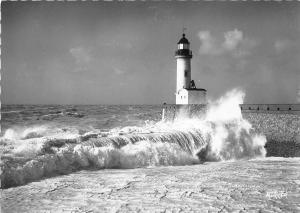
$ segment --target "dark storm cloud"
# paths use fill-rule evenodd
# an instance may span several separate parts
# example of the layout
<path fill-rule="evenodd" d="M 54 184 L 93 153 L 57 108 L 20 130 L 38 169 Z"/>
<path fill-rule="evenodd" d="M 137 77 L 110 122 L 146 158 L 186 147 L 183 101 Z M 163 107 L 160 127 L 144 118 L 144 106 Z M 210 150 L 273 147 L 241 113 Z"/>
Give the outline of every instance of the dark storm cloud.
<path fill-rule="evenodd" d="M 192 60 L 192 74 L 198 86 L 208 89 L 208 96 L 215 97 L 234 87 L 239 87 L 245 89 L 247 102 L 273 103 L 296 102 L 299 97 L 300 19 L 300 7 L 298 2 L 213 2 L 12 2 L 2 2 L 2 103 L 41 103 L 114 104 L 133 104 L 174 102 L 176 67 L 174 52 L 183 24 L 187 29 L 187 36 L 190 41 L 194 56 Z"/>

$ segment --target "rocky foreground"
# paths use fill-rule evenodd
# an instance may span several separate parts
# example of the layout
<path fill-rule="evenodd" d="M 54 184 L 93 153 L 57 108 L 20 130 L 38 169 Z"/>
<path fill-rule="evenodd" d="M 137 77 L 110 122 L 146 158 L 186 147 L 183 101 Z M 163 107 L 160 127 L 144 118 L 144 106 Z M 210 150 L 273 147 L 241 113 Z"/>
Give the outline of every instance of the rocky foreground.
<path fill-rule="evenodd" d="M 1 202 L 2 212 L 133 212 L 260 212 L 300 212 L 300 158 L 269 158 L 259 160 L 206 163 L 201 165 L 169 167 L 146 168 L 122 170 L 112 170 L 82 171 L 68 175 L 59 176 L 35 182 L 22 186 L 2 190 L 2 197 Z"/>

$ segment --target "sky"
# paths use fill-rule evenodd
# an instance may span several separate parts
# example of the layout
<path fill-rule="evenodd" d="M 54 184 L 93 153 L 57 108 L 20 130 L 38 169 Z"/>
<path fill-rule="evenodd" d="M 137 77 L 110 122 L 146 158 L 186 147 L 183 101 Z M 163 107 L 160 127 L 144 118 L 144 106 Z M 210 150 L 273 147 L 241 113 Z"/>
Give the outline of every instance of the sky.
<path fill-rule="evenodd" d="M 1 104 L 150 104 L 175 103 L 176 73 L 176 62 L 174 54 L 184 26 L 193 52 L 192 65 L 192 76 L 198 88 L 205 88 L 209 99 L 216 98 L 236 87 L 246 92 L 245 103 L 296 103 L 300 101 L 300 2 L 138 2 L 47 2 L 1 2 L 2 41 Z"/>

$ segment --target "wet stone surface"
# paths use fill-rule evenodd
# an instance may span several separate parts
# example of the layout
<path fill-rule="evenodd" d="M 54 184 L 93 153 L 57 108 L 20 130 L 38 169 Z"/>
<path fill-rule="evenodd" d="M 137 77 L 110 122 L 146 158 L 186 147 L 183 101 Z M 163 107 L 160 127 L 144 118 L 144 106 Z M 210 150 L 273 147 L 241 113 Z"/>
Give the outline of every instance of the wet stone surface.
<path fill-rule="evenodd" d="M 1 202 L 2 212 L 260 212 L 300 212 L 300 158 L 268 158 L 263 160 L 207 163 L 201 165 L 187 166 L 145 168 L 122 170 L 81 171 L 73 174 L 50 178 L 22 186 L 2 190 L 2 197 Z"/>

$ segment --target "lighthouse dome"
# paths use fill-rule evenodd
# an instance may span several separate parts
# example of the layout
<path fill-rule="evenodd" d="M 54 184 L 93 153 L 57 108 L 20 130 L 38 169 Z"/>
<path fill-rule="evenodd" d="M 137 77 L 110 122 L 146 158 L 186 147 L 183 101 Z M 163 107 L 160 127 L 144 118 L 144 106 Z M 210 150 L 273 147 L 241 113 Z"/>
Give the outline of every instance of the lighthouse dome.
<path fill-rule="evenodd" d="M 185 58 L 192 58 L 192 52 L 189 48 L 190 44 L 188 40 L 185 38 L 185 34 L 181 35 L 183 36 L 179 41 L 177 44 L 177 50 L 175 52 L 175 57 L 178 58 L 182 57 Z"/>
<path fill-rule="evenodd" d="M 177 44 L 189 44 L 189 41 L 185 38 L 185 34 L 181 35 L 183 36 L 179 41 Z"/>

